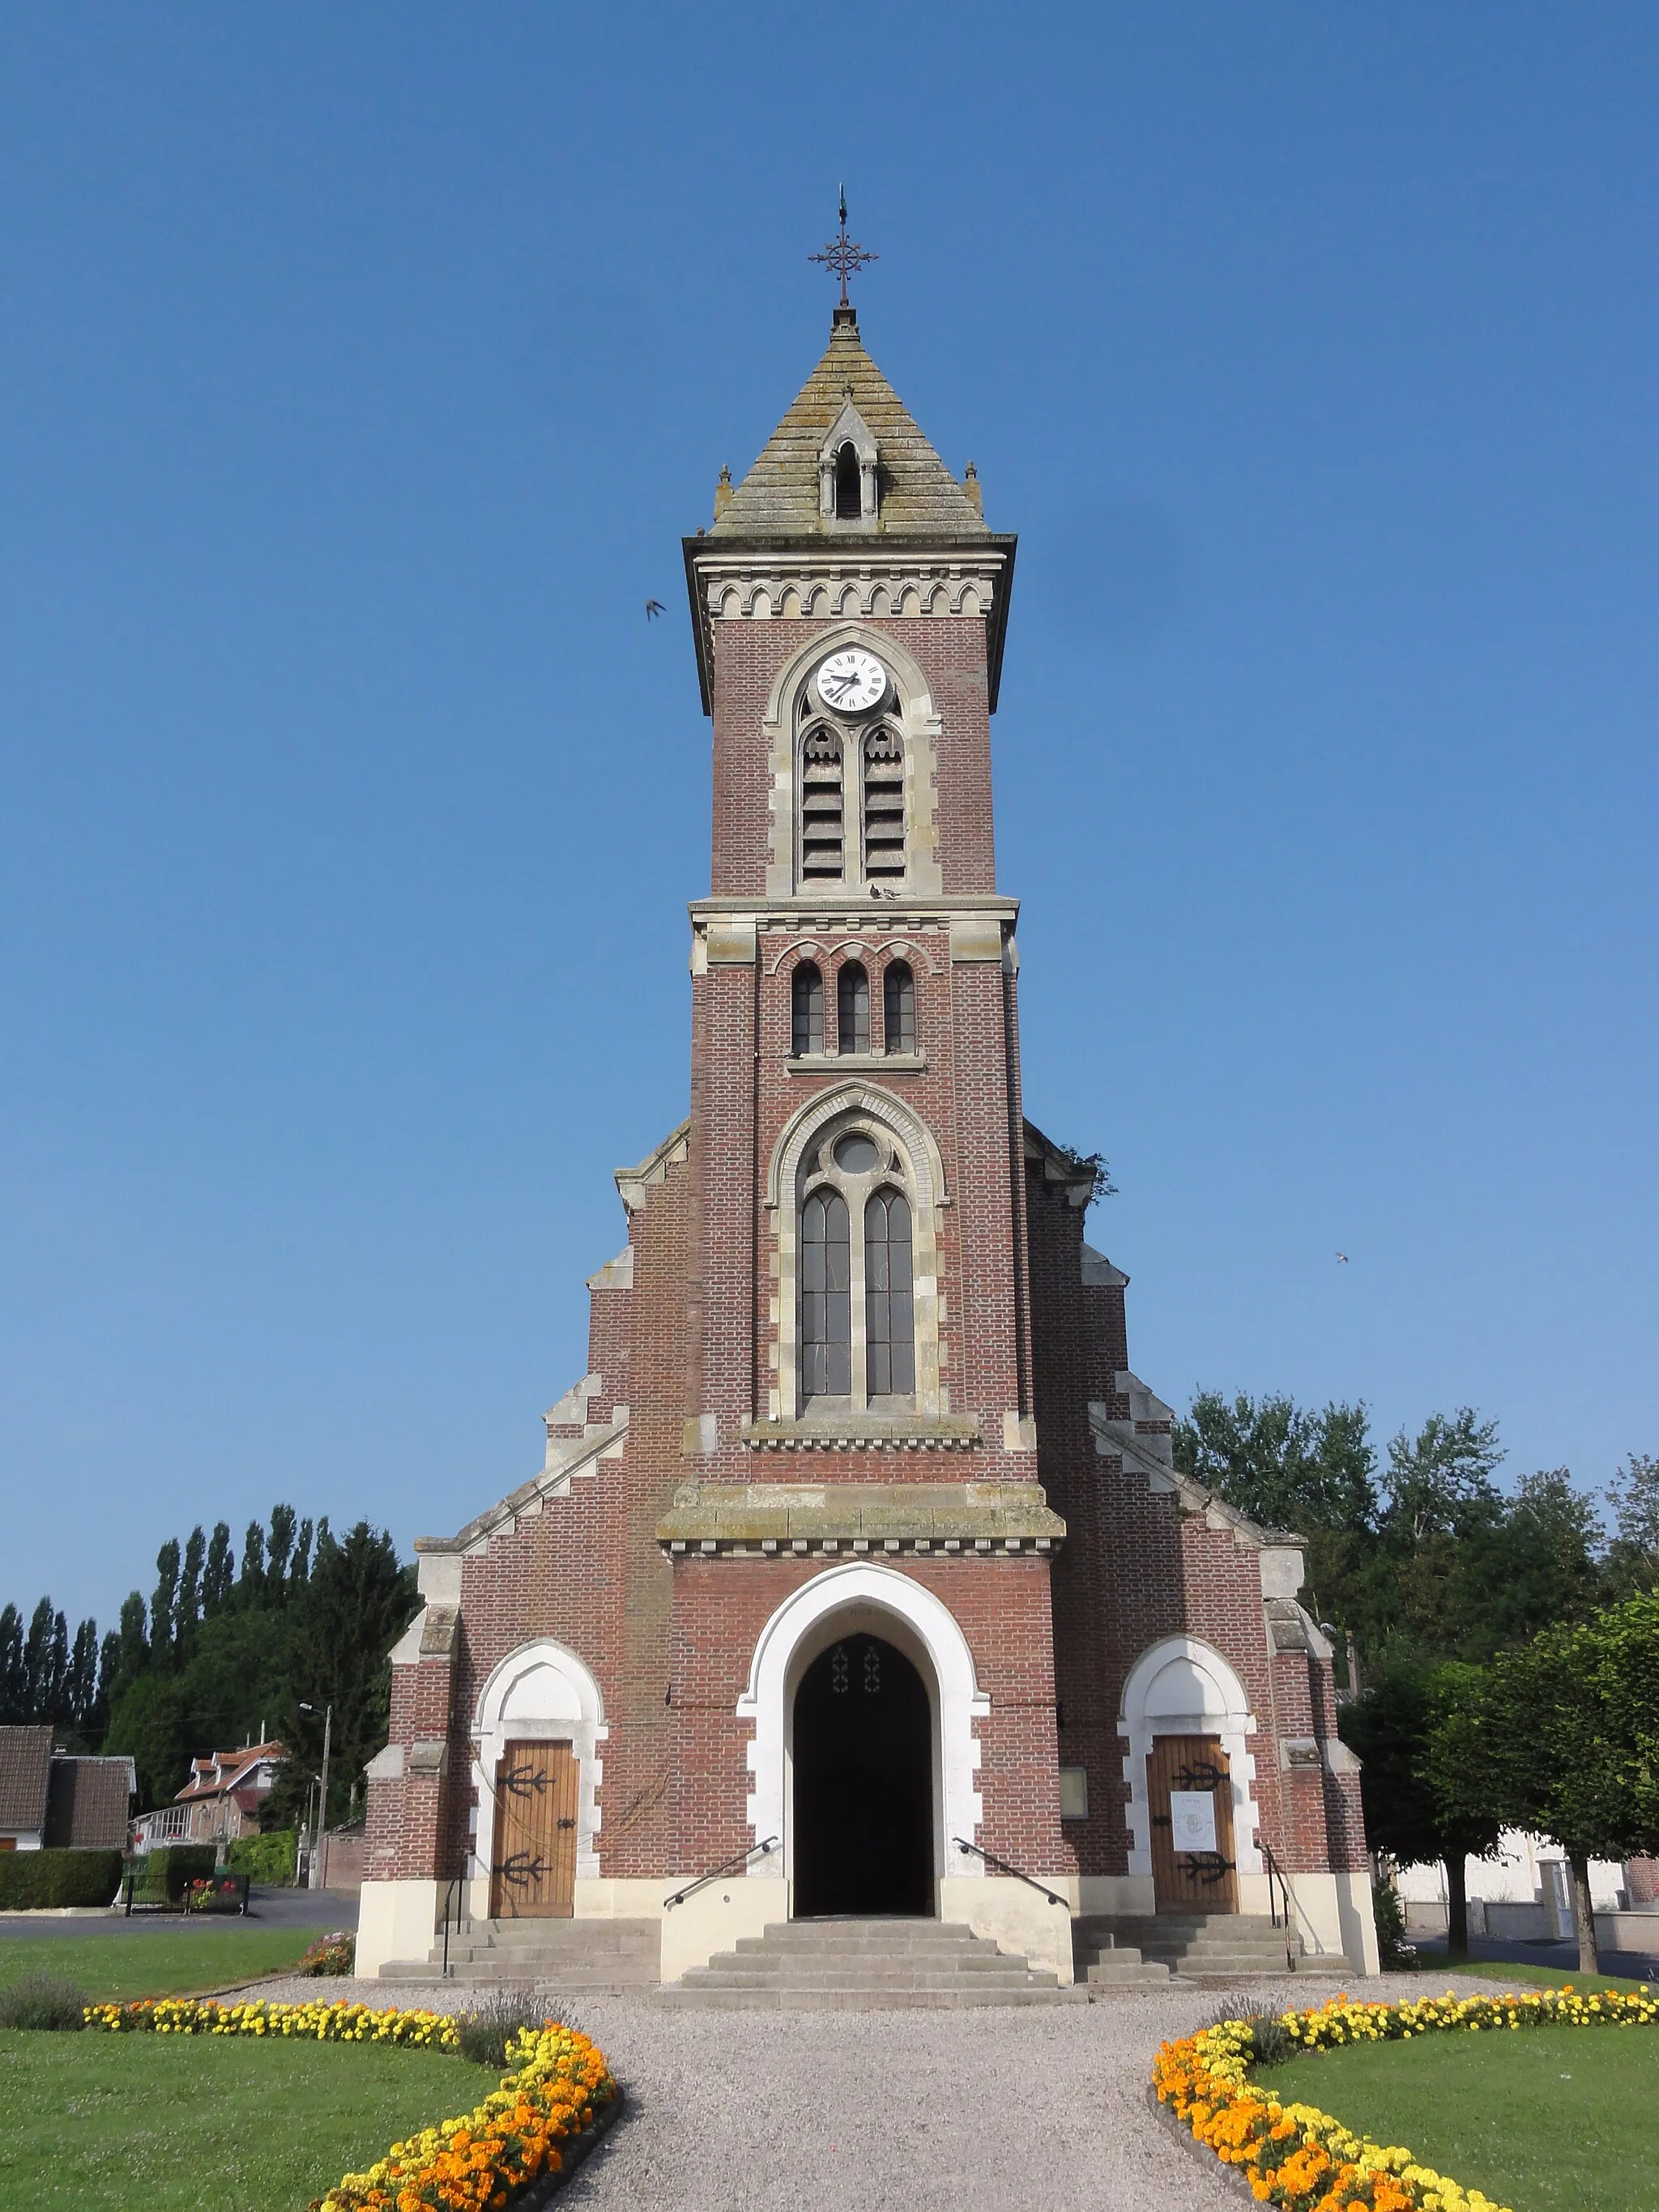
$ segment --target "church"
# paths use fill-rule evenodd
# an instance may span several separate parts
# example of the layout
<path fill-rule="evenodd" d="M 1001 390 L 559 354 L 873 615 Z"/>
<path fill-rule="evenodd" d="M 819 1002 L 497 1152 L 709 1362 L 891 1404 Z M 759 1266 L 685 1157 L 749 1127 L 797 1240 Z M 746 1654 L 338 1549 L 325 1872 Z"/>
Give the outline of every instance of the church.
<path fill-rule="evenodd" d="M 532 1480 L 417 1549 L 422 1610 L 392 1652 L 391 1741 L 370 1765 L 358 1972 L 408 1970 L 457 1924 L 627 1923 L 669 1984 L 772 1928 L 841 1917 L 949 1923 L 1069 1984 L 1079 1935 L 1241 1916 L 1305 1955 L 1373 1972 L 1377 1960 L 1356 1761 L 1338 1740 L 1330 1646 L 1304 1606 L 1299 1539 L 1254 1524 L 1174 1467 L 1171 1411 L 1129 1368 L 1124 1273 L 1083 1235 L 1097 1164 L 1048 1139 L 1024 1114 L 1018 1025 L 1018 902 L 996 883 L 990 734 L 1011 610 L 1017 538 L 988 526 L 975 469 L 953 476 L 864 348 L 843 270 L 827 349 L 745 477 L 720 472 L 710 525 L 683 544 L 697 672 L 714 744 L 710 887 L 689 908 L 692 1042 L 688 1117 L 617 1178 L 627 1241 L 592 1277 L 587 1370 L 547 1414 L 545 1463 Z"/>

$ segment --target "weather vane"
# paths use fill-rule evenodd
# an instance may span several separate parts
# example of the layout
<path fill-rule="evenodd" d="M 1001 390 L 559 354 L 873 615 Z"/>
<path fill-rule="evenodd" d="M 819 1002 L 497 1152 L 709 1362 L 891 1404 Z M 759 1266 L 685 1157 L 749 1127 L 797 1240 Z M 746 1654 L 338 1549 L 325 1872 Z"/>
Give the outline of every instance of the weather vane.
<path fill-rule="evenodd" d="M 809 257 L 809 260 L 826 266 L 832 274 L 840 276 L 842 307 L 849 307 L 848 283 L 849 276 L 856 274 L 866 264 L 880 257 L 848 237 L 848 213 L 843 184 L 840 188 L 839 213 L 840 228 L 838 236 L 828 243 L 824 251 Z"/>

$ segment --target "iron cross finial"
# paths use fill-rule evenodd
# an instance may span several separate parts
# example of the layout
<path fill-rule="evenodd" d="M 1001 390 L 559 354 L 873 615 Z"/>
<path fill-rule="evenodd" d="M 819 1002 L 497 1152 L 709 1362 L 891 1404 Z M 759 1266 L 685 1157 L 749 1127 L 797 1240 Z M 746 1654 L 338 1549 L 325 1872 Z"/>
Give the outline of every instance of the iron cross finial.
<path fill-rule="evenodd" d="M 841 306 L 844 308 L 849 306 L 848 286 L 848 277 L 858 273 L 865 265 L 880 257 L 848 237 L 848 213 L 843 184 L 840 188 L 839 208 L 840 229 L 837 237 L 828 243 L 824 251 L 809 257 L 810 261 L 827 266 L 831 274 L 839 276 L 841 286 Z"/>

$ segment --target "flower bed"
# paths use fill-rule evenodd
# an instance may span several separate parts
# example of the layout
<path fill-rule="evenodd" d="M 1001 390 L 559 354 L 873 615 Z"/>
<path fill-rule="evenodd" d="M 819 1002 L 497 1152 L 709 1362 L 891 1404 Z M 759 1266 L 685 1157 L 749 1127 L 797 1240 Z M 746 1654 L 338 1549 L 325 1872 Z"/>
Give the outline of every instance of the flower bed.
<path fill-rule="evenodd" d="M 1223 2162 L 1241 2170 L 1256 2199 L 1300 2212 L 1499 2212 L 1490 2199 L 1418 2162 L 1407 2148 L 1376 2144 L 1314 2106 L 1281 2103 L 1249 2076 L 1256 2035 L 1250 2021 L 1227 2021 L 1161 2047 L 1152 2071 L 1156 2096 Z M 1516 2032 L 1529 2027 L 1624 2027 L 1659 2025 L 1659 2000 L 1648 1991 L 1581 1994 L 1568 1988 L 1498 1996 L 1428 1998 L 1406 2004 L 1361 2003 L 1340 1996 L 1313 2011 L 1285 2014 L 1279 2021 L 1293 2048 L 1312 2050 L 1412 2038 L 1438 2032 Z"/>
<path fill-rule="evenodd" d="M 395 2145 L 364 2173 L 348 2174 L 313 2206 L 312 2212 L 499 2212 L 528 2183 L 561 2171 L 566 2154 L 618 2094 L 604 2057 L 585 2034 L 551 2024 L 526 2033 L 512 2048 L 501 2086 L 467 2115 L 445 2121 Z M 214 2001 L 166 2000 L 87 2007 L 87 2027 L 108 2032 L 289 2038 L 456 2050 L 460 2041 L 454 2021 L 444 2014 L 338 2002 L 220 2004 Z"/>

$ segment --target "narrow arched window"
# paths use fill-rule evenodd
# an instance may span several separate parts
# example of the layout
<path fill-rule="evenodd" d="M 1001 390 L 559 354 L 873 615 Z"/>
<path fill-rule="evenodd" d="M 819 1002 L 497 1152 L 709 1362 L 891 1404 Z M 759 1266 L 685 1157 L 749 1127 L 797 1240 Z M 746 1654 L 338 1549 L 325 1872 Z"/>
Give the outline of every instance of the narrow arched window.
<path fill-rule="evenodd" d="M 869 994 L 868 975 L 861 964 L 850 960 L 842 967 L 838 979 L 838 1048 L 840 1054 L 868 1053 L 870 1047 Z"/>
<path fill-rule="evenodd" d="M 792 1050 L 794 1057 L 822 1054 L 824 1048 L 824 995 L 823 976 L 817 966 L 809 960 L 796 965 L 792 980 Z"/>
<path fill-rule="evenodd" d="M 861 471 L 858 453 L 853 443 L 848 441 L 837 450 L 835 461 L 835 512 L 836 519 L 842 520 L 859 520 L 862 515 Z"/>
<path fill-rule="evenodd" d="M 872 1194 L 866 1204 L 864 1230 L 866 1392 L 869 1398 L 912 1395 L 915 1389 L 911 1218 L 908 1204 L 902 1192 L 886 1188 Z"/>
<path fill-rule="evenodd" d="M 842 738 L 834 730 L 820 727 L 809 731 L 803 744 L 801 787 L 801 866 L 804 878 L 839 880 L 843 875 L 844 836 L 843 750 Z"/>
<path fill-rule="evenodd" d="M 839 1191 L 820 1189 L 807 1197 L 801 1216 L 801 1393 L 804 1401 L 815 1396 L 849 1396 L 851 1392 L 851 1262 L 848 1210 Z"/>
<path fill-rule="evenodd" d="M 868 879 L 898 878 L 905 873 L 904 774 L 903 744 L 896 730 L 884 726 L 868 733 L 863 746 L 863 832 L 865 873 Z"/>
<path fill-rule="evenodd" d="M 903 960 L 894 960 L 885 969 L 884 979 L 884 1045 L 887 1054 L 913 1054 L 916 1048 L 916 1036 L 914 974 Z"/>

